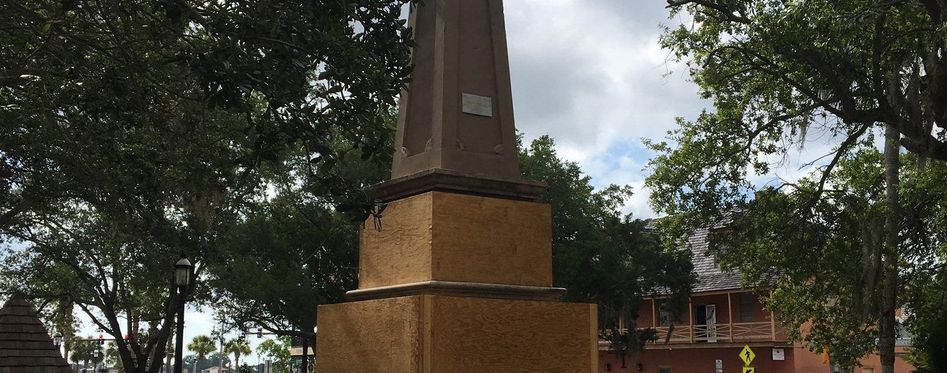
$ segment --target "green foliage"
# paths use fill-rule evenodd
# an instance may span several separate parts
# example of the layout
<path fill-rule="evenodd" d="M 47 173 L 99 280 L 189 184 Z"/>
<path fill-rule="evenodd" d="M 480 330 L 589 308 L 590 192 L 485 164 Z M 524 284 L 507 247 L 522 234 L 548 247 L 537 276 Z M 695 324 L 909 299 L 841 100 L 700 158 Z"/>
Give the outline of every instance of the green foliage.
<path fill-rule="evenodd" d="M 694 19 L 666 32 L 661 43 L 679 58 L 688 60 L 691 74 L 706 98 L 713 100 L 715 110 L 683 128 L 701 129 L 692 138 L 709 145 L 712 141 L 718 148 L 704 148 L 709 153 L 719 155 L 699 162 L 711 165 L 730 156 L 752 157 L 788 149 L 779 141 L 798 138 L 812 127 L 828 127 L 841 136 L 856 135 L 865 127 L 883 123 L 894 125 L 904 137 L 902 145 L 923 157 L 947 160 L 947 143 L 943 132 L 932 136 L 932 128 L 944 129 L 946 124 L 944 95 L 947 60 L 944 51 L 944 18 L 947 14 L 942 3 L 923 1 L 822 0 L 789 2 L 762 0 L 732 0 L 722 1 L 668 0 L 672 14 L 685 13 Z M 739 162 L 723 168 L 744 167 L 751 162 Z"/>
<path fill-rule="evenodd" d="M 367 154 L 348 143 L 334 143 L 333 152 L 341 155 L 331 167 L 323 170 L 332 183 L 316 183 L 298 176 L 306 174 L 311 166 L 304 158 L 294 156 L 285 166 L 285 171 L 271 178 L 270 197 L 244 210 L 242 221 L 231 228 L 226 236 L 221 236 L 209 265 L 210 283 L 214 291 L 215 306 L 220 314 L 243 330 L 261 327 L 279 335 L 291 335 L 312 339 L 319 305 L 342 301 L 345 292 L 357 286 L 358 227 L 374 206 L 370 187 L 388 178 L 391 161 L 393 132 L 396 113 L 392 110 L 386 114 L 386 130 L 381 137 L 378 154 Z"/>
<path fill-rule="evenodd" d="M 318 305 L 340 301 L 346 290 L 354 288 L 357 283 L 356 271 L 358 243 L 355 224 L 327 205 L 311 200 L 303 200 L 289 196 L 280 196 L 248 212 L 246 219 L 227 239 L 227 249 L 215 263 L 212 283 L 221 300 L 217 310 L 234 322 L 245 326 L 258 325 L 281 335 L 294 335 L 301 334 L 312 337 Z"/>
<path fill-rule="evenodd" d="M 947 371 L 947 271 L 942 267 L 936 274 L 916 281 L 917 285 L 911 289 L 911 298 L 912 312 L 909 323 L 914 340 L 911 356 L 912 363 L 918 368 L 917 373 L 933 373 Z"/>
<path fill-rule="evenodd" d="M 204 360 L 209 354 L 216 351 L 216 346 L 213 340 L 209 336 L 203 335 L 198 335 L 193 338 L 187 345 L 187 349 L 196 354 L 197 360 L 200 361 Z"/>
<path fill-rule="evenodd" d="M 647 143 L 658 155 L 649 163 L 653 172 L 645 184 L 652 189 L 652 202 L 657 211 L 671 215 L 662 224 L 670 238 L 681 238 L 697 227 L 728 225 L 711 239 L 711 249 L 725 266 L 740 270 L 749 284 L 774 290 L 763 297 L 789 330 L 815 350 L 828 346 L 836 363 L 852 366 L 862 354 L 875 350 L 875 338 L 879 337 L 882 357 L 894 359 L 893 333 L 878 331 L 893 320 L 894 308 L 907 305 L 896 294 L 909 290 L 913 281 L 945 258 L 934 249 L 943 244 L 942 221 L 938 222 L 943 188 L 932 184 L 947 158 L 945 88 L 947 84 L 944 21 L 947 11 L 942 3 L 930 1 L 803 1 L 733 0 L 719 1 L 667 0 L 672 13 L 686 19 L 679 27 L 665 29 L 661 44 L 687 63 L 691 76 L 714 107 L 691 122 L 681 119 L 667 141 Z M 802 160 L 822 164 L 818 171 L 802 181 L 760 186 L 751 180 L 767 173 L 812 139 L 816 132 L 822 141 L 831 141 L 832 151 L 818 159 Z M 877 128 L 895 128 L 901 146 L 913 155 L 904 159 L 900 191 L 886 197 L 884 171 L 898 171 L 893 162 L 886 165 L 873 146 Z M 799 336 L 797 327 L 810 320 L 813 327 Z"/>
<path fill-rule="evenodd" d="M 545 135 L 533 141 L 527 150 L 521 147 L 520 158 L 522 174 L 528 179 L 546 181 L 549 186 L 539 200 L 552 205 L 554 278 L 555 285 L 568 289 L 565 300 L 598 303 L 602 337 L 609 340 L 614 351 L 622 355 L 639 351 L 645 342 L 654 338 L 654 331 L 638 331 L 635 326 L 640 305 L 644 297 L 669 294 L 673 302 L 670 310 L 676 314 L 681 312 L 689 297 L 691 288 L 695 280 L 688 250 L 677 248 L 664 249 L 658 236 L 651 233 L 647 221 L 636 220 L 622 214 L 620 210 L 631 193 L 630 187 L 612 185 L 597 192 L 576 163 L 560 160 L 553 147 L 553 140 Z"/>
<path fill-rule="evenodd" d="M 121 370 L 121 361 L 118 352 L 116 344 L 110 343 L 106 345 L 104 352 L 104 363 L 109 367 L 115 367 Z"/>
<path fill-rule="evenodd" d="M 177 299 L 170 283 L 170 268 L 183 251 L 197 264 L 198 279 L 203 279 L 203 261 L 217 250 L 218 239 L 242 221 L 244 208 L 261 200 L 270 179 L 283 172 L 287 162 L 306 163 L 299 177 L 321 195 L 338 192 L 349 209 L 364 208 L 364 202 L 350 195 L 345 173 L 334 170 L 352 148 L 371 158 L 389 134 L 386 115 L 409 72 L 409 32 L 399 17 L 403 0 L 284 1 L 256 0 L 219 2 L 173 1 L 116 3 L 31 0 L 0 3 L 0 157 L 0 238 L 5 246 L 3 276 L 21 280 L 5 284 L 44 299 L 67 295 L 102 329 L 117 340 L 124 367 L 131 372 L 157 372 L 161 363 L 140 357 L 163 356 Z M 121 330 L 120 318 L 132 319 L 142 330 Z M 198 286 L 192 294 L 204 300 L 208 289 Z M 127 342 L 120 340 L 125 333 L 137 336 Z"/>
<path fill-rule="evenodd" d="M 947 177 L 947 166 L 941 166 L 930 169 L 915 178 L 917 186 L 907 192 L 906 204 L 913 207 L 914 214 L 908 218 L 909 235 L 908 242 L 920 255 L 907 259 L 912 262 L 917 262 L 915 269 L 909 276 L 911 282 L 906 291 L 909 318 L 907 324 L 913 337 L 913 358 L 919 373 L 947 372 L 947 231 L 943 227 L 947 226 L 947 185 L 943 185 Z M 932 247 L 933 255 L 925 255 L 928 251 L 915 248 Z M 931 227 L 928 236 L 916 233 L 924 231 L 924 227 Z"/>
<path fill-rule="evenodd" d="M 824 191 L 823 198 L 814 200 L 809 192 L 819 181 L 814 177 L 800 180 L 798 190 L 786 190 L 770 187 L 757 191 L 752 201 L 741 205 L 730 218 L 727 227 L 712 236 L 710 249 L 724 268 L 739 270 L 748 285 L 772 291 L 763 297 L 766 307 L 775 311 L 791 337 L 804 341 L 810 349 L 817 352 L 828 346 L 834 363 L 844 366 L 855 366 L 860 357 L 875 350 L 879 331 L 876 327 L 882 307 L 884 227 L 887 211 L 880 154 L 875 149 L 866 149 L 840 160 L 837 172 L 828 180 L 833 189 Z M 945 166 L 939 162 L 920 170 L 915 159 L 904 164 L 901 194 L 910 213 L 902 232 L 900 282 L 910 284 L 905 289 L 916 293 L 930 270 L 945 262 L 944 247 L 947 237 L 941 228 L 947 205 L 947 189 L 930 182 L 944 176 Z M 922 304 L 928 300 L 925 295 L 910 302 L 900 302 L 897 306 L 913 310 L 919 318 L 936 317 L 935 309 L 915 308 L 914 304 Z M 923 335 L 927 327 L 919 327 L 916 331 Z M 792 212 L 805 211 L 804 217 Z"/>
<path fill-rule="evenodd" d="M 260 343 L 257 348 L 257 353 L 262 359 L 272 361 L 273 373 L 290 373 L 291 363 L 291 358 L 290 351 L 292 338 L 290 337 L 281 337 L 277 339 L 269 339 Z"/>
<path fill-rule="evenodd" d="M 775 310 L 792 338 L 802 340 L 815 352 L 828 346 L 834 363 L 844 366 L 854 366 L 859 358 L 875 348 L 876 326 L 881 310 L 885 204 L 883 177 L 880 169 L 881 157 L 876 151 L 867 151 L 841 161 L 838 176 L 832 179 L 833 190 L 827 192 L 827 197 L 816 201 L 804 219 L 789 212 L 802 210 L 812 203 L 811 194 L 767 188 L 756 193 L 754 203 L 747 204 L 736 214 L 728 228 L 715 237 L 711 249 L 725 268 L 739 269 L 747 282 L 762 289 L 773 290 L 763 299 L 767 308 Z M 818 181 L 805 179 L 799 184 L 811 186 Z M 808 322 L 811 326 L 800 335 L 800 328 Z"/>
<path fill-rule="evenodd" d="M 101 347 L 97 341 L 90 337 L 84 339 L 75 341 L 70 348 L 70 360 L 76 363 L 80 363 L 86 366 L 98 364 L 103 362 L 104 355 L 101 354 Z"/>
<path fill-rule="evenodd" d="M 819 131 L 821 136 L 837 136 L 834 153 L 826 155 L 828 175 L 840 159 L 871 139 L 871 129 L 887 123 L 896 126 L 903 136 L 903 146 L 924 158 L 947 159 L 941 152 L 945 138 L 944 124 L 935 113 L 942 113 L 944 100 L 936 99 L 947 75 L 936 75 L 945 59 L 941 17 L 947 12 L 932 13 L 918 2 L 880 2 L 867 0 L 780 2 L 759 0 L 713 1 L 717 6 L 690 0 L 670 0 L 672 14 L 685 13 L 694 16 L 694 21 L 666 31 L 661 44 L 689 63 L 691 76 L 700 87 L 703 96 L 712 101 L 714 110 L 700 115 L 694 122 L 679 120 L 679 128 L 670 133 L 669 141 L 649 144 L 660 154 L 652 161 L 653 175 L 648 183 L 657 209 L 690 220 L 697 219 L 709 224 L 751 197 L 756 187 L 747 180 L 750 175 L 765 175 L 792 150 L 805 146 L 807 133 Z"/>
<path fill-rule="evenodd" d="M 234 355 L 234 366 L 240 368 L 240 357 L 249 355 L 252 351 L 249 345 L 245 339 L 241 338 L 237 338 L 227 341 L 224 345 L 224 352 Z"/>

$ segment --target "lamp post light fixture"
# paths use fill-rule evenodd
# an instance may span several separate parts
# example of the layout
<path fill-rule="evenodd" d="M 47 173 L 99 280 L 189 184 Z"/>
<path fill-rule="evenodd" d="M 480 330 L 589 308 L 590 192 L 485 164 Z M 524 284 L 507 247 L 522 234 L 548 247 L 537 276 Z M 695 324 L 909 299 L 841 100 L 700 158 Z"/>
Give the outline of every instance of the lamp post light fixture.
<path fill-rule="evenodd" d="M 186 256 L 182 255 L 180 259 L 175 265 L 175 282 L 176 286 L 180 289 L 185 288 L 190 285 L 192 273 L 191 271 L 192 265 Z"/>
<path fill-rule="evenodd" d="M 191 284 L 193 275 L 191 262 L 182 254 L 180 260 L 175 264 L 174 283 L 178 292 L 176 336 L 174 373 L 183 373 L 183 358 L 182 360 L 183 346 L 184 318 L 186 291 Z"/>

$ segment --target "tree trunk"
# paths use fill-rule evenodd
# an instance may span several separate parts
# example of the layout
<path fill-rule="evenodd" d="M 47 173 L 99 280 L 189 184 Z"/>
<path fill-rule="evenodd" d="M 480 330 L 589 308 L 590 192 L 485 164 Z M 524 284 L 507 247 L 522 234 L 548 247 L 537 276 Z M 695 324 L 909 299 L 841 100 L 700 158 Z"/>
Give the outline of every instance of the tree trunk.
<path fill-rule="evenodd" d="M 223 371 L 224 363 L 223 358 L 225 357 L 224 350 L 224 345 L 223 334 L 222 332 L 219 336 L 219 343 L 218 366 L 218 373 L 220 373 Z"/>
<path fill-rule="evenodd" d="M 882 368 L 881 373 L 894 373 L 896 330 L 896 316 L 898 288 L 899 235 L 901 222 L 901 211 L 899 199 L 899 180 L 900 162 L 899 153 L 900 147 L 899 143 L 900 137 L 899 132 L 890 124 L 886 126 L 884 160 L 888 212 L 885 224 L 886 234 L 883 254 L 884 266 L 884 279 L 881 312 L 879 326 L 879 351 Z"/>
<path fill-rule="evenodd" d="M 308 366 L 308 346 L 309 336 L 304 336 L 302 343 L 302 352 L 301 373 L 309 373 Z"/>

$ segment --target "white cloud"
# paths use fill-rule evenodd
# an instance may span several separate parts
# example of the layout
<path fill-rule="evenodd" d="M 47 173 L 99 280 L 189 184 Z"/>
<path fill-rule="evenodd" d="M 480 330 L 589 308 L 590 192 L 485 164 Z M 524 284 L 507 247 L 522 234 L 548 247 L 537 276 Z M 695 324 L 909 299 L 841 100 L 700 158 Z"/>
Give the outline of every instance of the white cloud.
<path fill-rule="evenodd" d="M 521 0 L 505 2 L 514 102 L 518 130 L 523 132 L 527 141 L 547 133 L 555 139 L 560 156 L 579 163 L 596 185 L 627 184 L 635 188 L 636 194 L 624 209 L 638 217 L 653 217 L 654 213 L 647 202 L 650 192 L 643 184 L 646 176 L 645 165 L 653 155 L 641 145 L 641 138 L 663 139 L 667 131 L 676 127 L 675 117 L 693 120 L 710 103 L 699 98 L 698 87 L 689 80 L 687 66 L 672 60 L 669 52 L 660 47 L 661 24 L 678 24 L 690 21 L 685 14 L 669 20 L 664 1 L 595 0 Z M 755 184 L 797 180 L 815 170 L 818 166 L 802 166 L 829 152 L 839 140 L 826 133 L 812 130 L 803 148 L 790 150 L 786 158 L 766 175 L 748 175 Z"/>
<path fill-rule="evenodd" d="M 526 0 L 505 2 L 517 127 L 529 140 L 547 133 L 556 140 L 558 153 L 565 158 L 578 162 L 599 186 L 615 183 L 628 184 L 635 187 L 637 193 L 626 209 L 642 217 L 654 216 L 647 204 L 648 190 L 643 188 L 643 166 L 650 155 L 639 145 L 642 138 L 662 138 L 674 125 L 677 116 L 694 117 L 705 104 L 698 98 L 696 86 L 687 80 L 685 66 L 672 60 L 659 44 L 660 23 L 667 21 L 667 12 L 660 1 L 634 2 L 615 0 L 588 1 L 570 0 Z"/>

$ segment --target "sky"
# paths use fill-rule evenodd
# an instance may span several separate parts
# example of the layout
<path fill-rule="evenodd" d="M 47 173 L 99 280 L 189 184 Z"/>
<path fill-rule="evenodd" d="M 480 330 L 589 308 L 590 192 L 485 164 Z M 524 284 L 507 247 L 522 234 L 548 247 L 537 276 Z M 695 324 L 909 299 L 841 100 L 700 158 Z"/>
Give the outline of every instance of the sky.
<path fill-rule="evenodd" d="M 697 87 L 689 79 L 684 65 L 673 60 L 670 54 L 659 45 L 662 26 L 684 22 L 681 18 L 670 19 L 662 1 L 597 0 L 593 1 L 564 0 L 512 0 L 505 3 L 516 126 L 528 140 L 548 134 L 556 141 L 559 156 L 579 163 L 597 187 L 618 184 L 633 186 L 635 194 L 625 209 L 636 217 L 651 218 L 654 214 L 647 202 L 649 191 L 644 189 L 645 167 L 652 154 L 642 146 L 642 138 L 663 139 L 666 132 L 674 127 L 676 117 L 695 118 L 707 103 L 699 99 Z"/>
<path fill-rule="evenodd" d="M 684 64 L 672 60 L 670 53 L 658 45 L 663 25 L 688 22 L 682 18 L 669 19 L 664 0 L 506 0 L 505 9 L 516 125 L 528 141 L 543 135 L 554 137 L 559 156 L 578 163 L 598 188 L 611 184 L 631 185 L 636 193 L 624 208 L 638 218 L 654 217 L 655 213 L 648 204 L 649 191 L 644 186 L 647 161 L 654 155 L 642 146 L 642 138 L 661 140 L 675 125 L 675 117 L 694 119 L 709 103 L 699 98 L 697 87 L 689 79 Z M 795 179 L 811 171 L 813 166 L 799 169 L 799 164 L 812 159 L 812 155 L 828 153 L 831 138 L 815 132 L 807 145 L 768 175 L 756 177 L 756 182 L 761 184 L 780 179 Z M 186 341 L 199 334 L 210 334 L 214 324 L 210 311 L 190 309 L 186 315 Z M 86 323 L 85 335 L 97 335 L 97 331 Z M 241 361 L 257 362 L 255 354 Z M 250 342 L 255 347 L 259 340 L 251 335 Z"/>
<path fill-rule="evenodd" d="M 701 99 L 684 63 L 676 61 L 671 53 L 660 46 L 659 40 L 665 26 L 691 25 L 687 14 L 671 17 L 664 0 L 507 0 L 505 6 L 516 125 L 528 141 L 543 135 L 550 135 L 556 142 L 556 150 L 561 157 L 578 163 L 596 187 L 618 184 L 633 186 L 635 194 L 623 209 L 637 218 L 649 218 L 657 216 L 647 201 L 651 191 L 644 187 L 648 162 L 655 154 L 643 146 L 642 139 L 665 140 L 667 132 L 676 127 L 676 117 L 694 120 L 703 109 L 710 109 L 711 102 Z M 790 151 L 785 158 L 771 159 L 776 164 L 768 175 L 747 175 L 756 186 L 788 180 L 794 181 L 815 171 L 823 162 L 805 165 L 831 151 L 840 139 L 814 126 L 799 147 Z"/>

